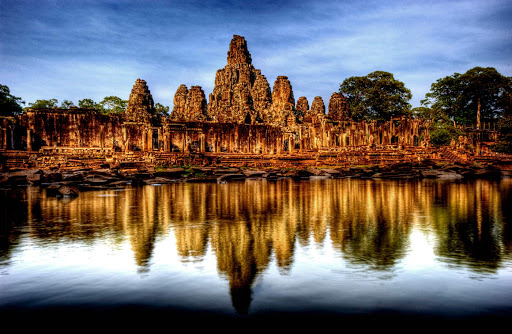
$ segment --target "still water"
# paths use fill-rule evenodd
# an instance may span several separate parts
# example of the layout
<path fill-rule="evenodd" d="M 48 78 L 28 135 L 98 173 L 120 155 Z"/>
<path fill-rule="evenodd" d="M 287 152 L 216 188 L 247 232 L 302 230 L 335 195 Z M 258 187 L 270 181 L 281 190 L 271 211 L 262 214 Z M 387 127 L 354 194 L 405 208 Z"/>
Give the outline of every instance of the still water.
<path fill-rule="evenodd" d="M 177 183 L 112 190 L 84 192 L 74 199 L 47 197 L 44 189 L 32 187 L 0 191 L 0 315 L 38 310 L 149 310 L 180 314 L 191 312 L 217 316 L 250 317 L 273 314 L 355 316 L 376 314 L 436 317 L 442 318 L 495 316 L 510 317 L 512 313 L 512 179 L 461 181 L 441 181 L 437 180 L 403 181 L 337 179 L 298 181 L 284 179 L 279 181 L 250 180 L 220 184 Z"/>

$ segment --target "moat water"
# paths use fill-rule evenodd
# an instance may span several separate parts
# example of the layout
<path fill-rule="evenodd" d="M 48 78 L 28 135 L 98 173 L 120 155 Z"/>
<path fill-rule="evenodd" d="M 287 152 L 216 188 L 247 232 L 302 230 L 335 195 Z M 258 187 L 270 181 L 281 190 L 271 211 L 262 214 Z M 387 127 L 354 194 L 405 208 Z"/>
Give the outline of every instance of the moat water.
<path fill-rule="evenodd" d="M 77 198 L 47 197 L 44 189 L 31 187 L 0 191 L 0 317 L 54 309 L 55 314 L 72 310 L 101 312 L 129 310 L 136 314 L 144 313 L 187 314 L 240 318 L 278 315 L 348 317 L 365 317 L 373 315 L 459 319 L 512 316 L 512 179 L 460 181 L 446 180 L 397 181 L 342 179 L 322 179 L 303 181 L 284 179 L 275 181 L 255 180 L 226 183 L 177 183 L 81 193 Z"/>

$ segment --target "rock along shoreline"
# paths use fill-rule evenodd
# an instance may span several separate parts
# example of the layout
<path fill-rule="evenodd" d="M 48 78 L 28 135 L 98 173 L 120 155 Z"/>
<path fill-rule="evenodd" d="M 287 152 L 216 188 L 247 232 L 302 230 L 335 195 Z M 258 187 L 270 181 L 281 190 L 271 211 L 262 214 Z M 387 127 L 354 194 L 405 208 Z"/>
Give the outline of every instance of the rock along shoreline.
<path fill-rule="evenodd" d="M 80 192 L 95 190 L 120 189 L 129 186 L 137 186 L 163 184 L 177 182 L 212 182 L 221 183 L 251 179 L 257 179 L 276 180 L 284 178 L 290 178 L 299 180 L 331 178 L 384 179 L 410 180 L 415 179 L 499 179 L 512 176 L 512 171 L 493 164 L 482 164 L 442 163 L 427 160 L 417 163 L 399 163 L 382 166 L 360 166 L 333 168 L 308 167 L 304 168 L 275 168 L 255 169 L 240 167 L 171 167 L 167 168 L 147 166 L 136 163 L 126 163 L 113 167 L 107 164 L 103 165 L 98 169 L 87 168 L 43 169 L 30 169 L 4 172 L 0 172 L 0 189 L 8 189 L 26 186 L 38 186 L 45 189 L 48 196 L 65 197 L 74 197 L 79 196 Z"/>

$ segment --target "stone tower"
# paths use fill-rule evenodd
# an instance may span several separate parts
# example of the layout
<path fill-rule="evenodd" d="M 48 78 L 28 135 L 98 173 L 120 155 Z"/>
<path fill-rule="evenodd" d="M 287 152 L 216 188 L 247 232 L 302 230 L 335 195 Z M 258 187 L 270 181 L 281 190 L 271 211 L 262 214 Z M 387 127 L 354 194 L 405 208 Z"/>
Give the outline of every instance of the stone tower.
<path fill-rule="evenodd" d="M 154 113 L 154 102 L 149 89 L 147 85 L 145 80 L 137 79 L 134 85 L 130 94 L 126 110 L 123 115 L 127 121 L 140 122 L 149 122 L 151 118 Z"/>
<path fill-rule="evenodd" d="M 263 121 L 271 104 L 271 91 L 266 77 L 262 75 L 260 70 L 255 69 L 245 40 L 242 36 L 234 35 L 229 47 L 227 55 L 227 64 L 224 68 L 217 71 L 213 91 L 210 95 L 207 110 L 208 116 L 212 121 L 221 122 L 246 123 L 254 123 Z"/>
<path fill-rule="evenodd" d="M 191 86 L 190 90 L 183 84 L 179 86 L 174 97 L 174 106 L 171 114 L 170 119 L 174 121 L 203 121 L 207 120 L 207 101 L 204 92 L 200 86 Z"/>
<path fill-rule="evenodd" d="M 345 96 L 340 92 L 334 92 L 331 96 L 328 107 L 328 117 L 334 121 L 341 121 L 349 119 L 349 109 L 348 102 Z"/>
<path fill-rule="evenodd" d="M 295 101 L 291 84 L 287 76 L 278 76 L 274 84 L 272 94 L 272 102 L 271 111 L 268 118 L 270 123 L 278 126 L 289 125 L 290 121 L 295 121 Z"/>

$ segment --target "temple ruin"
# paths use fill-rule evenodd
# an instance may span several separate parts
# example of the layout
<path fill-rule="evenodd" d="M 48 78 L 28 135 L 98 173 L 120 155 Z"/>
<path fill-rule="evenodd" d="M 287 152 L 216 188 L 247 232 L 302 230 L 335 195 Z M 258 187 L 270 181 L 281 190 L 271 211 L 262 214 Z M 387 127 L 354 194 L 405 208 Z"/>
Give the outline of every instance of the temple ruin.
<path fill-rule="evenodd" d="M 31 109 L 15 117 L 0 118 L 0 149 L 4 160 L 39 166 L 51 164 L 79 165 L 86 159 L 113 163 L 129 159 L 168 165 L 190 164 L 289 165 L 318 163 L 325 164 L 361 164 L 403 160 L 412 161 L 435 155 L 437 151 L 430 149 L 428 128 L 420 119 L 398 118 L 385 122 L 355 122 L 349 118 L 349 107 L 346 99 L 340 92 L 333 92 L 330 100 L 325 102 L 318 96 L 313 99 L 310 106 L 306 97 L 300 97 L 295 101 L 291 81 L 285 76 L 278 76 L 271 89 L 266 77 L 254 67 L 244 37 L 234 35 L 230 44 L 225 67 L 216 72 L 214 89 L 207 99 L 201 87 L 180 85 L 173 98 L 174 106 L 169 117 L 156 113 L 152 96 L 146 81 L 137 78 L 129 97 L 125 113 L 104 115 L 93 109 Z"/>

